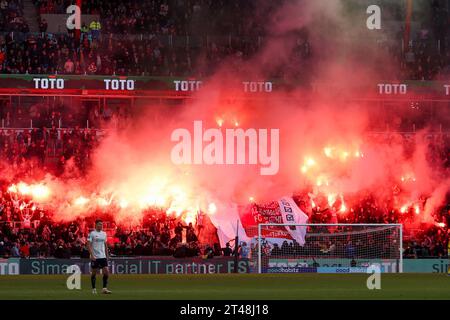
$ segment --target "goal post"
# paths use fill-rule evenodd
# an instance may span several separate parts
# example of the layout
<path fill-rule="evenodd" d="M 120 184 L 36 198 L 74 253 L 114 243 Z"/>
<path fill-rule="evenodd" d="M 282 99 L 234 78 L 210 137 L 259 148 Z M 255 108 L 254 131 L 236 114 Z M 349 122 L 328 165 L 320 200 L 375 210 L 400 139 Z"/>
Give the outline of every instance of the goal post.
<path fill-rule="evenodd" d="M 304 273 L 308 272 L 325 273 L 366 273 L 369 266 L 376 265 L 380 267 L 381 272 L 403 272 L 403 232 L 401 224 L 288 224 L 266 223 L 258 225 L 258 231 L 252 247 L 252 262 L 257 273 Z M 286 237 L 286 234 L 302 234 L 302 237 Z M 283 238 L 278 236 L 284 234 Z"/>

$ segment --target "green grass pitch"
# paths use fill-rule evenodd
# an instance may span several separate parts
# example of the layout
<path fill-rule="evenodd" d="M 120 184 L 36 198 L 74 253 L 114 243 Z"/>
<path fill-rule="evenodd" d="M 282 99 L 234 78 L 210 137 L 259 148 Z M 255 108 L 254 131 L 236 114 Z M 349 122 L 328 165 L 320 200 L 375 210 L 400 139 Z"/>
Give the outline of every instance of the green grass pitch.
<path fill-rule="evenodd" d="M 100 300 L 121 299 L 204 299 L 322 299 L 450 299 L 450 277 L 444 274 L 382 274 L 381 281 L 381 290 L 368 290 L 366 286 L 367 274 L 268 274 L 264 275 L 252 274 L 218 274 L 214 275 L 111 275 L 109 288 L 113 291 L 113 295 L 92 295 L 90 287 L 90 278 L 86 275 L 82 275 L 82 290 L 68 290 L 66 286 L 66 276 L 56 275 L 38 275 L 0 276 L 0 300 L 11 299 L 96 299 Z M 97 277 L 98 292 L 101 287 L 101 277 Z"/>

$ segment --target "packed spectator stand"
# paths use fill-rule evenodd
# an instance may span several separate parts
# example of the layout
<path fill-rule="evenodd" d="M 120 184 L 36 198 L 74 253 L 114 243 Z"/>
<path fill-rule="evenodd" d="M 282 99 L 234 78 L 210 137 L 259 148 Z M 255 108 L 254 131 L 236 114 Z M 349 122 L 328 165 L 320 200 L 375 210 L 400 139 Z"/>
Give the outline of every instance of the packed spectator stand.
<path fill-rule="evenodd" d="M 251 1 L 145 1 L 137 5 L 137 1 L 83 1 L 83 13 L 96 15 L 101 18 L 82 25 L 78 39 L 73 31 L 58 33 L 46 33 L 48 23 L 44 18 L 38 17 L 39 33 L 27 33 L 27 25 L 21 13 L 22 1 L 3 1 L 4 13 L 3 37 L 0 41 L 0 73 L 111 75 L 202 76 L 212 73 L 221 61 L 233 59 L 237 61 L 249 59 L 262 48 L 270 31 L 250 18 L 257 5 Z M 406 79 L 428 80 L 447 75 L 450 63 L 448 26 L 449 14 L 444 8 L 433 3 L 429 6 L 432 13 L 430 20 L 423 22 L 407 44 L 401 34 L 389 41 L 379 40 L 379 46 L 390 53 L 393 61 L 400 65 L 400 77 Z M 319 52 L 319 48 L 312 48 L 306 29 L 298 33 L 298 44 L 293 50 L 293 59 L 308 60 Z M 65 14 L 66 8 L 75 1 L 35 0 L 34 3 L 40 14 Z M 394 18 L 400 21 L 405 17 L 399 5 L 391 4 Z M 269 6 L 262 11 L 259 7 L 257 11 L 261 16 L 273 9 Z M 282 77 L 286 71 L 276 71 L 272 76 Z M 306 68 L 302 73 L 309 72 Z"/>
<path fill-rule="evenodd" d="M 83 12 L 100 16 L 100 21 L 82 26 L 79 40 L 73 32 L 56 34 L 47 32 L 48 25 L 45 19 L 38 17 L 39 33 L 31 33 L 24 17 L 22 0 L 1 0 L 0 8 L 0 74 L 37 74 L 191 76 L 202 76 L 212 73 L 221 61 L 228 59 L 248 59 L 264 44 L 265 29 L 245 18 L 252 15 L 255 5 L 248 1 L 131 1 L 107 0 L 83 1 Z M 36 113 L 30 116 L 19 109 L 12 112 L 9 106 L 3 105 L 0 111 L 4 124 L 0 130 L 0 160 L 17 168 L 16 174 L 34 176 L 48 170 L 57 175 L 62 173 L 67 162 L 71 161 L 81 173 L 89 168 L 90 155 L 105 134 L 100 128 L 100 122 L 125 115 L 113 115 L 106 110 L 96 110 L 89 118 L 91 126 L 69 119 L 63 119 L 69 126 L 61 127 L 62 110 L 51 110 L 45 114 Z M 3 189 L 0 200 L 0 257 L 49 257 L 68 258 L 76 256 L 89 257 L 86 242 L 87 232 L 92 226 L 92 221 L 87 220 L 56 224 L 49 219 L 50 213 L 28 203 L 26 210 L 21 209 L 19 199 L 12 198 Z M 111 253 L 118 256 L 165 255 L 198 256 L 231 255 L 231 248 L 222 250 L 217 243 L 202 243 L 198 242 L 199 226 L 182 225 L 157 210 L 148 213 L 142 229 L 123 229 L 110 222 L 106 224 L 111 241 L 110 246 Z M 401 67 L 401 79 L 429 80 L 445 76 L 450 65 L 450 48 L 447 34 L 441 34 L 448 20 L 448 12 L 434 7 L 432 24 L 424 24 L 410 43 L 404 44 L 399 38 L 394 47 L 387 48 Z M 447 256 L 447 228 L 433 227 L 416 233 L 405 239 L 404 257 L 414 258 Z M 386 209 L 388 205 L 375 203 L 369 197 L 362 200 L 341 223 L 387 223 L 402 222 L 398 211 Z M 67 7 L 75 1 L 55 0 L 33 0 L 39 14 L 64 14 Z M 448 167 L 450 142 L 448 134 L 436 134 L 436 143 L 431 144 L 433 157 L 446 161 Z M 315 54 L 306 32 L 300 32 L 298 46 L 293 51 L 302 59 L 310 59 Z M 310 211 L 311 222 L 328 222 L 334 218 L 327 213 Z M 450 205 L 436 212 L 436 220 L 449 225 Z M 280 247 L 281 253 L 296 252 L 292 248 Z M 389 132 L 384 138 L 389 140 Z"/>
<path fill-rule="evenodd" d="M 92 229 L 93 222 L 88 219 L 59 224 L 51 221 L 51 213 L 35 205 L 27 199 L 16 198 L 7 192 L 4 184 L 0 204 L 0 256 L 22 256 L 26 257 L 49 256 L 61 257 L 86 256 L 86 240 L 87 232 Z M 2 130 L 0 138 L 2 143 L 1 158 L 3 163 L 11 163 L 16 169 L 14 174 L 20 177 L 35 177 L 42 176 L 49 171 L 56 175 L 61 174 L 67 161 L 73 161 L 81 172 L 89 166 L 89 156 L 100 138 L 94 129 L 81 129 L 77 127 L 72 130 L 59 129 L 59 135 L 53 127 L 49 130 L 35 129 L 27 131 L 9 130 Z M 163 211 L 149 210 L 144 219 L 141 228 L 125 228 L 116 226 L 112 220 L 106 224 L 110 239 L 110 250 L 115 255 L 172 255 L 187 256 L 208 255 L 208 251 L 220 256 L 223 252 L 217 243 L 200 243 L 197 239 L 202 226 L 184 224 L 176 219 L 167 216 Z M 311 209 L 308 213 L 311 223 L 407 223 L 410 218 L 414 218 L 413 209 L 401 214 L 398 210 L 392 209 L 391 203 L 378 203 L 368 194 L 366 198 L 359 199 L 359 204 L 351 208 L 349 214 L 336 221 L 336 212 L 333 208 L 323 211 Z M 444 223 L 445 227 L 436 226 L 429 228 L 412 230 L 404 239 L 405 257 L 420 258 L 446 255 L 447 226 L 450 222 L 450 204 L 433 213 L 435 220 Z M 429 148 L 442 161 L 448 161 L 448 151 L 450 147 L 450 137 L 446 135 L 436 138 Z M 43 164 L 48 164 L 46 157 L 55 157 L 59 159 L 57 166 L 52 169 Z M 389 134 L 376 134 L 371 138 L 389 140 Z M 287 255 L 297 252 L 288 246 L 285 251 Z M 295 199 L 302 207 L 301 196 L 297 195 Z M 405 144 L 411 143 L 405 137 Z"/>
<path fill-rule="evenodd" d="M 29 27 L 23 16 L 23 0 L 2 0 L 0 3 L 0 30 L 8 32 L 23 32 L 25 33 L 29 31 Z"/>

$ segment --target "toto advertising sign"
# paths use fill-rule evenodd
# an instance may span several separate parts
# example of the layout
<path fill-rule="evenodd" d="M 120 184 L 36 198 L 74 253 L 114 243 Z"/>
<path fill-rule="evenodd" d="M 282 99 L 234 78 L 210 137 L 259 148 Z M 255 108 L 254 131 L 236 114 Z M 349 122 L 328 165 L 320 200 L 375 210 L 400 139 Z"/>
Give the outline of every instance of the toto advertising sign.
<path fill-rule="evenodd" d="M 195 258 L 177 259 L 169 257 L 161 257 L 155 258 L 111 258 L 109 261 L 110 272 L 114 274 L 205 274 L 228 273 L 233 273 L 235 262 L 233 258 L 221 258 L 207 259 Z M 88 274 L 90 271 L 90 261 L 87 259 L 20 259 L 20 274 L 31 274 L 35 275 L 46 274 L 63 274 L 67 273 L 67 268 L 72 265 L 77 265 L 83 274 Z M 250 268 L 248 260 L 239 259 L 237 269 L 239 273 L 248 273 Z"/>

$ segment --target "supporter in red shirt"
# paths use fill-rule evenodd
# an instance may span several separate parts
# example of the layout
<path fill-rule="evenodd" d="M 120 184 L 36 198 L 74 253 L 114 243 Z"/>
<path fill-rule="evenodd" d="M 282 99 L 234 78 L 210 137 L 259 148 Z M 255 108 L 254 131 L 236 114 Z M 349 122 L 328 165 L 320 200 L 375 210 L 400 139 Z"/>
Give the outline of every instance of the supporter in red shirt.
<path fill-rule="evenodd" d="M 22 244 L 20 248 L 20 253 L 22 257 L 28 258 L 30 255 L 29 246 L 27 242 L 26 242 Z"/>

